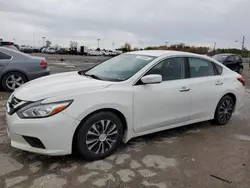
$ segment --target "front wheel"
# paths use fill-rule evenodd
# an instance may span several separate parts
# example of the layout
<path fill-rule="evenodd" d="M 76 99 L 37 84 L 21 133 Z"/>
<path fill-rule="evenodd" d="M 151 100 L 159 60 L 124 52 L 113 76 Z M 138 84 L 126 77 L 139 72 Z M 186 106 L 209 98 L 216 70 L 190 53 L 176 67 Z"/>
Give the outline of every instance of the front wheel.
<path fill-rule="evenodd" d="M 105 111 L 94 114 L 83 123 L 77 133 L 77 147 L 78 151 L 82 157 L 88 160 L 99 160 L 104 158 L 108 156 L 114 152 L 117 148 L 121 142 L 123 137 L 123 128 L 121 120 L 115 114 L 111 112 L 106 112 Z"/>
<path fill-rule="evenodd" d="M 217 125 L 223 125 L 227 124 L 230 120 L 232 116 L 234 110 L 235 104 L 234 100 L 228 95 L 227 95 L 223 97 L 219 102 L 216 109 L 214 118 L 213 122 Z"/>

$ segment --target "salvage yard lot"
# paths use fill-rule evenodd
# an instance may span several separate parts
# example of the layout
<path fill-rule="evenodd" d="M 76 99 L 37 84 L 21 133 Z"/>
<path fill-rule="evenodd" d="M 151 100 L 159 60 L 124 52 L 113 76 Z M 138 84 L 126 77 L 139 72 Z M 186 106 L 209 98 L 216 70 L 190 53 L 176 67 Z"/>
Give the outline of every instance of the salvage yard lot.
<path fill-rule="evenodd" d="M 0 171 L 0 188 L 5 187 L 18 188 L 26 188 L 30 187 L 35 188 L 75 187 L 88 188 L 96 187 L 121 188 L 147 187 L 152 188 L 176 188 L 185 187 L 199 188 L 203 187 L 224 188 L 228 187 L 235 188 L 247 188 L 250 184 L 250 163 L 249 159 L 250 151 L 250 72 L 249 66 L 245 64 L 244 77 L 247 83 L 247 88 L 244 101 L 245 103 L 244 107 L 235 113 L 230 123 L 225 126 L 214 126 L 206 122 L 166 131 L 134 139 L 121 147 L 115 154 L 104 160 L 93 162 L 87 162 L 74 156 L 52 157 L 38 155 L 11 148 L 6 131 L 6 124 L 4 114 L 4 107 L 8 94 L 4 92 L 0 93 Z M 107 59 L 107 57 L 92 57 L 72 56 L 46 55 L 51 73 L 55 73 L 78 70 L 87 69 Z"/>

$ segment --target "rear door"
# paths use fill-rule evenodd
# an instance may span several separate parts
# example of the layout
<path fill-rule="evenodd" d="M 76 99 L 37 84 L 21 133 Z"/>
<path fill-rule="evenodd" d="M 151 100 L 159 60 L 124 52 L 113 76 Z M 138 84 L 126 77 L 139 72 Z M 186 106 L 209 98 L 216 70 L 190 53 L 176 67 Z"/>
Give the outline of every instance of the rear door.
<path fill-rule="evenodd" d="M 236 55 L 235 58 L 235 68 L 233 68 L 237 71 L 239 71 L 239 69 L 243 62 L 242 58 L 240 56 Z"/>
<path fill-rule="evenodd" d="M 218 103 L 219 99 L 223 92 L 223 84 L 224 80 L 222 76 L 220 75 L 221 71 L 217 71 L 214 63 L 204 59 L 200 58 L 188 58 L 189 62 L 190 75 L 189 82 L 190 89 L 191 95 L 191 101 L 190 120 L 203 120 L 212 119 L 214 114 L 215 109 Z"/>
<path fill-rule="evenodd" d="M 13 57 L 5 53 L 0 50 L 0 75 L 4 69 L 10 61 L 12 58 Z"/>
<path fill-rule="evenodd" d="M 233 55 L 231 55 L 227 57 L 224 63 L 224 65 L 231 69 L 232 70 L 236 71 L 235 70 L 236 66 L 235 60 L 235 56 Z"/>

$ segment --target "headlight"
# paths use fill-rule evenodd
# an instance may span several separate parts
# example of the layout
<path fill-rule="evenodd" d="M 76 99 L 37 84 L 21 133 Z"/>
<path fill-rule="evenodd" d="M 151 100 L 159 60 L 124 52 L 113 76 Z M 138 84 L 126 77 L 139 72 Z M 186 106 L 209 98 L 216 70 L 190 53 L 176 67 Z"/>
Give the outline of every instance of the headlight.
<path fill-rule="evenodd" d="M 73 101 L 74 100 L 69 100 L 71 101 L 65 101 L 52 103 L 46 104 L 42 104 L 41 101 L 35 103 L 29 104 L 31 105 L 26 106 L 18 111 L 17 113 L 20 118 L 43 118 L 47 117 L 52 116 L 62 111 L 68 107 Z"/>

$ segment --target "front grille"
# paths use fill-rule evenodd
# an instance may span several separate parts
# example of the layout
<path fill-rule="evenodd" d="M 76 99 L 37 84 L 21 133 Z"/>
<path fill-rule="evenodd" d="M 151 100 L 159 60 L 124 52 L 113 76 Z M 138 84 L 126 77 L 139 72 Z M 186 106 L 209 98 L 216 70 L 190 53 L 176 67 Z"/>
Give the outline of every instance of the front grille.
<path fill-rule="evenodd" d="M 10 111 L 12 111 L 15 107 L 17 105 L 21 102 L 22 102 L 22 101 L 14 96 L 13 96 L 10 101 L 9 104 Z"/>
<path fill-rule="evenodd" d="M 26 141 L 27 143 L 28 141 L 28 145 L 29 144 L 33 147 L 42 149 L 46 149 L 44 145 L 43 144 L 40 139 L 34 137 L 26 136 L 22 136 Z"/>

